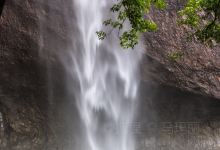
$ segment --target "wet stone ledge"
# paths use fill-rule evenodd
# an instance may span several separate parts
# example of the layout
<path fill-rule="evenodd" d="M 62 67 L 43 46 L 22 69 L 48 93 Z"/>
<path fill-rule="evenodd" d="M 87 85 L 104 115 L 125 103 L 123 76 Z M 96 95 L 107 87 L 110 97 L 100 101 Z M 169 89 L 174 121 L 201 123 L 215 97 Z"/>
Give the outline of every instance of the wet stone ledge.
<path fill-rule="evenodd" d="M 133 132 L 134 134 L 137 138 L 137 150 L 219 150 L 220 148 L 220 122 L 218 121 L 213 121 L 211 122 L 167 122 L 155 123 L 151 123 L 150 127 L 140 122 L 139 123 L 137 122 L 132 125 Z M 155 133 L 149 133 L 153 131 Z"/>

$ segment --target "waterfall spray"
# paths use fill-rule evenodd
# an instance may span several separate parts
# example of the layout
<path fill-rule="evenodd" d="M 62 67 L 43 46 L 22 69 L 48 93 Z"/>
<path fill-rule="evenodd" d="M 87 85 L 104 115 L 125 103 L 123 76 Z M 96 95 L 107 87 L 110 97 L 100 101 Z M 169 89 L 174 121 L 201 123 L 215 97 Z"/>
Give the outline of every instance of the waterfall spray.
<path fill-rule="evenodd" d="M 77 22 L 78 33 L 72 37 L 73 44 L 71 49 L 68 52 L 68 58 L 62 58 L 69 76 L 70 76 L 76 81 L 75 85 L 69 86 L 69 90 L 72 91 L 76 101 L 78 110 L 81 117 L 85 140 L 81 141 L 83 146 L 82 150 L 134 150 L 134 140 L 130 131 L 131 123 L 133 119 L 135 108 L 134 102 L 137 98 L 138 82 L 138 69 L 139 61 L 141 57 L 137 50 L 123 50 L 120 46 L 117 33 L 112 32 L 105 41 L 100 41 L 95 33 L 103 28 L 102 24 L 104 17 L 103 12 L 107 10 L 110 3 L 105 0 L 74 0 L 74 8 L 77 18 L 76 22 Z M 77 91 L 70 88 L 74 86 L 78 86 Z M 70 81 L 68 84 L 72 84 Z"/>

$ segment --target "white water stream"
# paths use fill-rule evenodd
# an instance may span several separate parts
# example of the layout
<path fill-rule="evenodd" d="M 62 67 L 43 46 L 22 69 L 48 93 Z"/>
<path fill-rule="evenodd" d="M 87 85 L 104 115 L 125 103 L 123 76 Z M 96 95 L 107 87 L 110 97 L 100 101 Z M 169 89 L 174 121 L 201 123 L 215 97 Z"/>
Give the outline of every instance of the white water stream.
<path fill-rule="evenodd" d="M 82 145 L 86 145 L 83 150 L 134 150 L 134 140 L 130 131 L 131 124 L 135 111 L 134 101 L 137 100 L 138 81 L 138 67 L 140 56 L 137 50 L 123 50 L 118 43 L 118 35 L 113 33 L 106 40 L 102 41 L 98 40 L 96 33 L 96 31 L 102 30 L 102 23 L 104 18 L 103 14 L 108 10 L 109 1 L 105 0 L 74 0 L 75 11 L 77 18 L 77 23 L 80 35 L 74 35 L 72 41 L 76 38 L 80 38 L 77 43 L 75 42 L 72 50 L 68 53 L 72 60 L 66 64 L 68 64 L 67 68 L 71 74 L 72 77 L 78 82 L 79 90 L 73 91 L 76 99 L 79 113 L 85 130 L 84 131 L 86 139 Z"/>
<path fill-rule="evenodd" d="M 49 23 L 56 18 L 56 10 L 62 10 L 64 15 L 63 19 L 73 25 L 73 31 L 68 32 L 72 37 L 71 41 L 72 45 L 59 53 L 52 49 L 57 46 L 50 45 L 52 43 L 45 35 L 45 39 L 41 38 L 40 44 L 44 47 L 46 45 L 51 49 L 55 52 L 65 68 L 67 75 L 67 89 L 73 102 L 76 102 L 77 107 L 81 121 L 80 122 L 82 131 L 76 131 L 75 134 L 81 134 L 75 147 L 67 148 L 74 150 L 134 150 L 135 143 L 131 130 L 131 124 L 134 118 L 135 111 L 138 92 L 139 80 L 139 61 L 141 58 L 140 50 L 125 50 L 120 47 L 119 43 L 118 32 L 114 31 L 103 41 L 99 40 L 96 34 L 96 31 L 104 30 L 102 24 L 103 20 L 108 19 L 110 13 L 109 8 L 115 1 L 109 2 L 109 0 L 73 0 L 73 8 L 76 18 L 72 18 L 71 14 L 66 9 L 59 5 L 61 1 L 41 1 L 45 6 L 49 6 L 52 8 L 46 11 L 50 11 L 49 16 L 42 12 L 40 24 L 42 35 L 47 34 L 47 28 L 44 29 L 44 23 Z M 53 21 L 56 22 L 54 26 L 59 25 L 59 22 Z M 49 105 L 53 105 L 52 101 Z"/>

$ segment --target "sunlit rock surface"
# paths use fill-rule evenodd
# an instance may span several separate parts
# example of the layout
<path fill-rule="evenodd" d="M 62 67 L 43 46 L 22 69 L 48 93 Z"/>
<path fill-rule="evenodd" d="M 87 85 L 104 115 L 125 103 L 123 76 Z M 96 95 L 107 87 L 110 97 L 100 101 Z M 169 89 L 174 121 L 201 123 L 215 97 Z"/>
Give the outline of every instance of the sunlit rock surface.
<path fill-rule="evenodd" d="M 150 18 L 155 21 L 158 25 L 158 31 L 155 33 L 148 33 L 144 35 L 144 40 L 146 44 L 146 52 L 150 57 L 154 59 L 156 63 L 159 63 L 160 68 L 166 71 L 156 70 L 154 66 L 149 69 L 157 73 L 152 74 L 153 79 L 162 83 L 166 85 L 169 85 L 193 92 L 220 98 L 220 46 L 213 42 L 214 47 L 210 47 L 206 44 L 202 44 L 196 40 L 190 41 L 187 40 L 189 30 L 186 26 L 178 26 L 177 22 L 178 18 L 177 13 L 182 7 L 183 1 L 177 0 L 168 0 L 169 5 L 168 5 L 166 10 L 159 11 L 157 10 L 152 10 L 151 13 Z M 179 59 L 174 60 L 170 60 L 169 56 L 176 52 L 182 55 Z M 146 61 L 143 66 L 143 71 L 150 66 Z M 144 74 L 145 79 L 147 80 L 148 75 L 152 73 L 152 72 L 145 71 L 146 77 Z"/>

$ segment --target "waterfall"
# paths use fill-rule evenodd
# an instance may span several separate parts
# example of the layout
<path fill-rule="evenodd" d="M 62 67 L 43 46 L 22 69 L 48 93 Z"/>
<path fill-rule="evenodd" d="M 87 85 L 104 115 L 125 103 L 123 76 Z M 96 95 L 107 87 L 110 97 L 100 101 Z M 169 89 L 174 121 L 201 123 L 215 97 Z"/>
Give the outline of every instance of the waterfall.
<path fill-rule="evenodd" d="M 139 50 L 124 50 L 120 47 L 118 33 L 113 31 L 105 40 L 100 41 L 96 35 L 96 31 L 104 30 L 102 23 L 105 18 L 112 3 L 111 3 L 106 0 L 73 0 L 74 5 L 73 7 L 76 17 L 75 23 L 77 27 L 77 31 L 72 36 L 72 46 L 67 50 L 67 54 L 60 56 L 60 58 L 66 69 L 68 78 L 67 84 L 68 89 L 74 96 L 73 100 L 75 100 L 81 120 L 83 132 L 82 130 L 81 132 L 86 139 L 81 140 L 81 146 L 74 149 L 81 150 L 134 150 L 134 139 L 131 130 L 131 124 L 135 113 L 135 109 L 138 92 L 139 80 L 138 72 L 139 68 L 139 61 L 141 57 Z"/>

